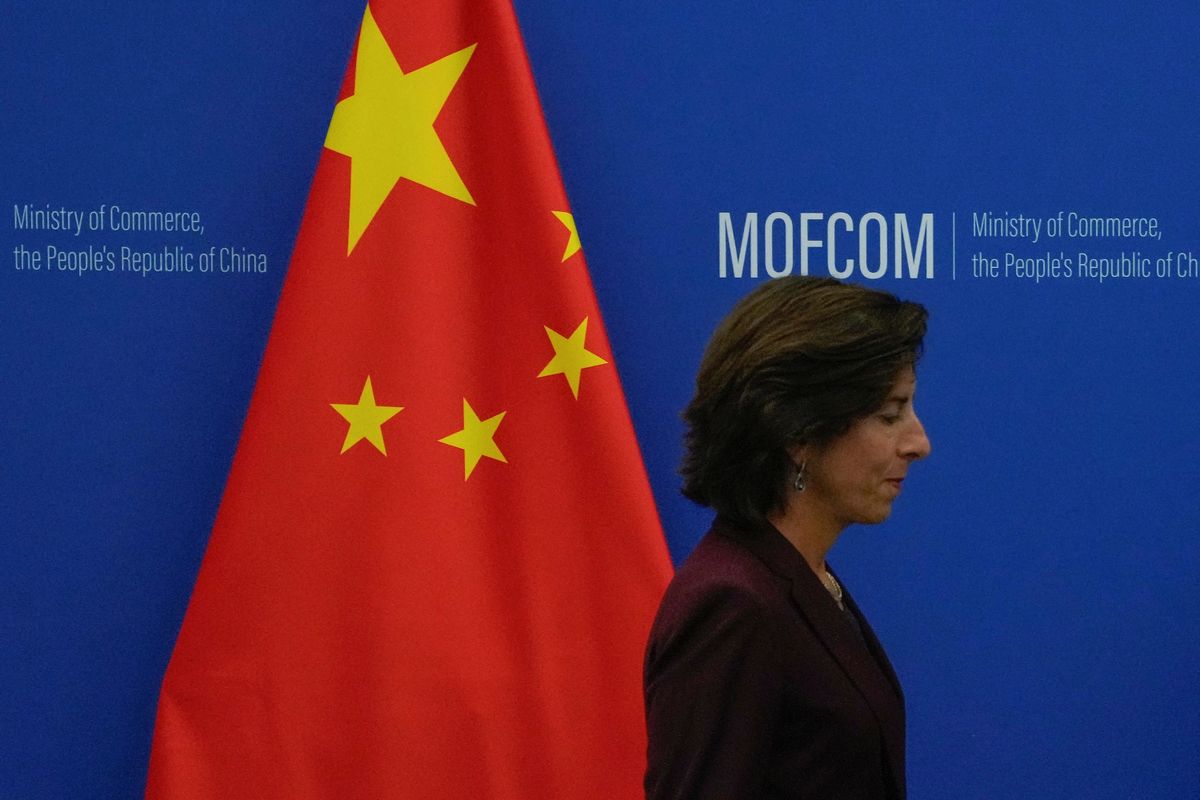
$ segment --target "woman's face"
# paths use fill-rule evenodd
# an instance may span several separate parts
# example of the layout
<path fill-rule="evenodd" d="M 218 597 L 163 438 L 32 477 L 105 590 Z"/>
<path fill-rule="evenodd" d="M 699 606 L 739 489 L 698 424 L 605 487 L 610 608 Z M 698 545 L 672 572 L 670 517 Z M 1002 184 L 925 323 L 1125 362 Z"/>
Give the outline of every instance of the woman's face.
<path fill-rule="evenodd" d="M 853 523 L 877 523 L 887 519 L 911 463 L 928 455 L 931 447 L 923 427 L 914 410 L 915 374 L 911 368 L 904 368 L 883 405 L 870 415 L 857 421 L 847 432 L 824 447 L 806 452 L 807 485 L 801 502 L 819 504 L 823 513 L 842 525 Z"/>

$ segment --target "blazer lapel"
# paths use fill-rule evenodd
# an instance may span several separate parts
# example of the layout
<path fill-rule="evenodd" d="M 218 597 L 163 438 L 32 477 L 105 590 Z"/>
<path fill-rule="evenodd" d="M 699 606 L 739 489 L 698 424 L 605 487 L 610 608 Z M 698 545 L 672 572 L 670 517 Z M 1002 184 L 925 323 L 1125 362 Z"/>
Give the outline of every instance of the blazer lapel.
<path fill-rule="evenodd" d="M 886 688 L 876 679 L 873 684 L 880 691 L 872 695 L 864 694 L 881 726 L 884 736 L 884 741 L 899 796 L 904 798 L 906 782 L 905 743 L 905 721 L 903 693 L 899 680 L 881 644 L 850 594 L 843 586 L 843 600 L 859 621 L 867 648 L 877 670 L 875 674 L 882 674 L 889 684 Z M 884 693 L 888 687 L 893 694 L 890 699 Z M 862 653 L 863 649 L 860 644 L 856 651 Z M 861 684 L 856 683 L 862 692 Z"/>
<path fill-rule="evenodd" d="M 892 686 L 897 696 L 903 698 L 903 691 L 897 675 L 881 644 L 848 590 L 842 583 L 844 594 L 843 599 L 847 606 L 861 623 L 866 643 L 879 668 Z M 834 572 L 834 576 L 841 584 L 841 579 Z"/>

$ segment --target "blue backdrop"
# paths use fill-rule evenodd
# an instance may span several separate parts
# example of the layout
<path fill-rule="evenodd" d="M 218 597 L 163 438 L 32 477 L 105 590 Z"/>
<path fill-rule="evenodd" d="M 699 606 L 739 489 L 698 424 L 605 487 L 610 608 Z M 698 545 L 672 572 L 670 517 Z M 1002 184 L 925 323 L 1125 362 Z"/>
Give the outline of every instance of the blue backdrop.
<path fill-rule="evenodd" d="M 1199 8 L 1192 4 L 822 4 L 794 2 L 659 4 L 518 0 L 519 19 L 674 558 L 683 559 L 709 520 L 677 494 L 681 411 L 708 332 L 733 302 L 773 270 L 826 274 L 853 259 L 852 277 L 928 304 L 932 317 L 917 401 L 935 452 L 914 469 L 893 519 L 881 527 L 848 530 L 831 557 L 886 644 L 907 690 L 912 798 L 1195 798 L 1200 795 L 1200 544 L 1197 540 L 1200 417 L 1197 413 L 1200 159 L 1196 155 Z M 0 145 L 5 173 L 0 200 L 0 428 L 5 455 L 0 553 L 1 797 L 134 797 L 141 793 L 157 694 L 224 484 L 311 177 L 362 11 L 361 3 L 159 3 L 8 5 L 0 37 L 4 74 Z M 195 212 L 204 231 L 137 232 L 138 210 Z M 214 256 L 212 272 L 153 272 L 165 250 Z M 221 272 L 222 254 L 265 261 L 266 272 Z M 896 270 L 898 214 L 904 214 L 913 251 Z"/>

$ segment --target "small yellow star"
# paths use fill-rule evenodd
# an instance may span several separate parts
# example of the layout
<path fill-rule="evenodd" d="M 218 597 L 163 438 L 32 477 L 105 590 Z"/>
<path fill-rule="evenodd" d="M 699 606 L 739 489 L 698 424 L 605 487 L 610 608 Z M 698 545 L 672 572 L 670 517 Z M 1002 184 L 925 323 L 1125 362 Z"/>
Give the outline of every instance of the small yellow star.
<path fill-rule="evenodd" d="M 451 161 L 433 125 L 476 48 L 473 44 L 407 74 L 403 73 L 368 7 L 362 24 L 355 65 L 355 94 L 337 103 L 324 146 L 351 158 L 350 203 L 347 254 L 351 251 L 399 179 L 404 178 L 474 206 L 474 201 Z"/>
<path fill-rule="evenodd" d="M 564 262 L 581 249 L 581 243 L 576 224 L 574 220 L 573 214 L 563 211 L 552 211 L 553 214 L 569 232 L 569 237 L 561 260 Z"/>
<path fill-rule="evenodd" d="M 581 371 L 586 368 L 607 364 L 605 359 L 585 349 L 585 342 L 588 319 L 586 316 L 576 329 L 569 337 L 565 337 L 548 327 L 544 328 L 556 354 L 539 374 L 538 378 L 559 374 L 564 375 L 575 398 L 578 398 Z"/>
<path fill-rule="evenodd" d="M 494 441 L 495 434 L 506 413 L 506 411 L 481 421 L 465 398 L 463 398 L 463 429 L 455 433 L 438 440 L 441 443 L 462 449 L 464 453 L 464 481 L 469 478 L 480 459 L 485 456 L 507 464 L 507 460 Z"/>
<path fill-rule="evenodd" d="M 376 405 L 370 376 L 367 376 L 357 404 L 345 404 L 331 403 L 332 407 L 350 424 L 341 450 L 343 454 L 360 440 L 365 439 L 386 456 L 385 445 L 381 428 L 382 424 L 401 411 L 403 407 L 382 406 Z"/>

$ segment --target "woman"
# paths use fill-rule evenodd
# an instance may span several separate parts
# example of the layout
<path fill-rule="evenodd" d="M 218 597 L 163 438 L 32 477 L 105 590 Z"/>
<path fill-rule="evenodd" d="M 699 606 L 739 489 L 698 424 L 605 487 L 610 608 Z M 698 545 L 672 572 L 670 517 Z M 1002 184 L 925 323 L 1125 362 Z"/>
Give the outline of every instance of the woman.
<path fill-rule="evenodd" d="M 904 711 L 901 688 L 884 651 L 854 601 L 824 561 L 827 552 L 847 525 L 886 520 L 911 463 L 929 454 L 930 444 L 913 408 L 914 370 L 926 328 L 925 308 L 880 292 L 827 279 L 793 277 L 766 282 L 741 301 L 717 328 L 703 356 L 694 397 L 683 415 L 688 428 L 682 472 L 685 496 L 716 510 L 716 521 L 675 576 L 662 601 L 647 647 L 644 683 L 649 740 L 646 794 L 651 800 L 793 798 L 828 800 L 905 798 Z"/>

